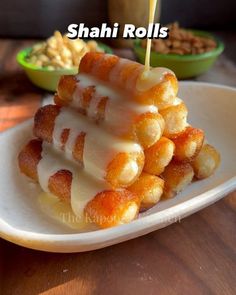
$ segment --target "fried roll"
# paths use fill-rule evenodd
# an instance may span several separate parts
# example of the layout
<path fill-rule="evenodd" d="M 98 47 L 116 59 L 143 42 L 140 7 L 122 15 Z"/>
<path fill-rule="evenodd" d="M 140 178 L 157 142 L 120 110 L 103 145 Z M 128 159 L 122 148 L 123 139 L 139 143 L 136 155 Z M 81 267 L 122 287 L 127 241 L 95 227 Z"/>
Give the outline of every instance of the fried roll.
<path fill-rule="evenodd" d="M 208 177 L 212 175 L 220 164 L 220 155 L 216 149 L 212 146 L 208 144 L 204 144 L 199 153 L 196 157 L 192 163 L 193 169 L 194 169 L 195 177 L 199 179 L 203 179 Z"/>
<path fill-rule="evenodd" d="M 123 140 L 113 136 L 89 122 L 86 117 L 73 110 L 65 108 L 61 108 L 55 105 L 48 105 L 39 109 L 35 115 L 34 126 L 34 135 L 42 140 L 52 144 L 59 149 L 63 150 L 67 158 L 75 160 L 84 167 L 85 171 L 97 178 L 108 182 L 114 187 L 125 187 L 132 184 L 138 177 L 142 170 L 144 163 L 144 156 L 141 147 L 137 144 L 131 141 Z"/>
<path fill-rule="evenodd" d="M 150 106 L 137 104 L 126 99 L 125 94 L 113 90 L 108 86 L 97 82 L 92 79 L 91 80 L 80 73 L 77 77 L 73 76 L 62 76 L 59 82 L 57 93 L 54 98 L 54 102 L 58 105 L 63 106 L 71 106 L 78 110 L 97 123 L 102 125 L 114 134 L 120 137 L 137 141 L 145 148 L 150 146 L 159 140 L 164 130 L 164 121 L 162 117 L 155 106 L 151 105 Z"/>
<path fill-rule="evenodd" d="M 102 191 L 93 196 L 89 196 L 90 200 L 86 205 L 83 211 L 83 215 L 87 222 L 93 222 L 103 228 L 114 226 L 132 221 L 137 215 L 139 211 L 140 201 L 139 197 L 129 191 L 123 189 L 118 191 L 108 190 Z M 38 166 L 42 158 L 42 141 L 36 139 L 32 140 L 23 148 L 18 157 L 18 162 L 21 172 L 38 183 L 40 177 L 43 178 L 44 176 L 38 174 Z M 48 191 L 64 202 L 70 202 L 72 195 L 72 189 L 73 173 L 70 171 L 62 168 L 48 178 Z M 78 194 L 80 194 L 80 189 L 81 185 L 80 180 L 78 177 Z"/>
<path fill-rule="evenodd" d="M 190 184 L 193 178 L 194 174 L 194 172 L 192 166 L 188 163 L 182 163 L 174 162 L 172 161 L 165 169 L 162 175 L 162 179 L 163 178 L 165 182 L 164 186 L 164 190 L 163 197 L 166 198 L 172 198 L 181 191 L 189 184 Z"/>
<path fill-rule="evenodd" d="M 139 196 L 141 201 L 141 210 L 146 210 L 155 205 L 160 199 L 163 193 L 164 185 L 164 180 L 159 177 L 143 172 L 137 180 L 130 187 L 126 188 L 133 193 Z"/>
<path fill-rule="evenodd" d="M 80 63 L 79 72 L 85 74 L 90 75 L 109 84 L 118 89 L 122 89 L 130 93 L 132 98 L 136 101 L 143 104 L 154 104 L 160 108 L 171 103 L 174 99 L 178 91 L 178 83 L 174 73 L 166 68 L 154 68 L 144 75 L 144 65 L 140 64 L 136 62 L 108 54 L 89 52 L 82 59 Z"/>
<path fill-rule="evenodd" d="M 175 146 L 173 142 L 169 139 L 165 137 L 162 137 L 158 142 L 149 148 L 144 151 L 145 156 L 145 160 L 144 171 L 148 173 L 156 175 L 160 175 L 164 170 L 165 168 L 170 162 L 174 154 Z"/>
<path fill-rule="evenodd" d="M 178 98 L 176 98 L 174 104 L 163 109 L 159 111 L 163 118 L 165 122 L 165 127 L 163 135 L 167 137 L 169 137 L 181 132 L 186 128 L 188 111 L 186 106 L 182 100 Z"/>
<path fill-rule="evenodd" d="M 176 161 L 185 162 L 189 162 L 193 160 L 196 157 L 200 150 L 202 146 L 204 139 L 204 133 L 201 129 L 195 128 L 188 126 L 184 131 L 172 137 L 171 138 L 175 145 L 175 149 L 174 158 Z"/>
<path fill-rule="evenodd" d="M 120 191 L 106 191 L 102 192 L 97 195 L 89 202 L 85 208 L 85 212 L 86 218 L 90 220 L 102 228 L 106 228 L 127 223 L 128 223 L 135 219 L 139 211 L 140 201 L 139 197 L 132 193 L 127 190 L 122 190 Z"/>

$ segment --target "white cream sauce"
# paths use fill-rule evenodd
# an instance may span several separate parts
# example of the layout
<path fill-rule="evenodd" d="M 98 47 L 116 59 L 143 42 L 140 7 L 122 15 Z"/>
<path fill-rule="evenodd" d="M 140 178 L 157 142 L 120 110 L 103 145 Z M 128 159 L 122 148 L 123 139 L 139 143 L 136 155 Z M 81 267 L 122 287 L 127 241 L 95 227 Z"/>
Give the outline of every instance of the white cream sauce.
<path fill-rule="evenodd" d="M 145 60 L 145 64 L 143 72 L 142 72 L 137 80 L 136 87 L 137 91 L 146 91 L 153 87 L 162 81 L 165 75 L 165 74 L 170 73 L 174 75 L 174 73 L 170 70 L 166 68 L 161 67 L 151 68 L 150 65 L 150 61 L 151 45 L 152 39 L 147 39 L 146 53 Z M 154 23 L 154 19 L 156 7 L 157 0 L 149 0 L 149 25 Z"/>
<path fill-rule="evenodd" d="M 64 153 L 61 151 L 55 149 L 50 145 L 44 142 L 43 142 L 42 146 L 41 159 L 38 164 L 37 168 L 39 183 L 43 190 L 44 191 L 49 193 L 48 185 L 49 181 L 49 178 L 61 170 L 67 170 L 72 173 L 71 196 L 71 206 L 74 213 L 77 217 L 81 217 L 81 221 L 83 218 L 83 211 L 87 203 L 97 195 L 98 193 L 111 188 L 105 181 L 100 181 L 92 177 L 85 172 L 84 169 L 80 168 L 74 163 L 64 158 Z"/>
<path fill-rule="evenodd" d="M 98 105 L 102 98 L 107 97 L 108 99 L 105 107 L 104 120 L 103 124 L 105 128 L 107 127 L 116 131 L 118 130 L 117 134 L 119 135 L 128 131 L 134 119 L 138 116 L 142 114 L 150 112 L 154 113 L 158 113 L 158 108 L 153 105 L 141 105 L 130 100 L 128 94 L 121 91 L 115 90 L 111 88 L 108 84 L 97 80 L 89 75 L 83 74 L 78 74 L 77 77 L 79 81 L 75 91 L 73 95 L 72 106 L 75 107 L 80 108 L 82 104 L 81 102 L 83 89 L 89 86 L 95 86 L 95 90 L 92 96 L 89 107 L 87 111 L 88 117 L 92 119 L 96 118 L 98 107 Z"/>
<path fill-rule="evenodd" d="M 183 100 L 178 97 L 177 96 L 174 100 L 172 105 L 175 106 L 179 105 L 184 102 L 183 101 Z"/>
<path fill-rule="evenodd" d="M 156 85 L 162 82 L 162 81 L 164 77 L 167 73 L 171 73 L 173 76 L 174 74 L 170 69 L 161 67 L 157 67 L 155 68 L 150 68 L 150 70 L 146 72 L 142 73 L 137 81 L 136 86 L 137 91 L 141 91 L 140 92 L 149 90 L 150 89 Z"/>
<path fill-rule="evenodd" d="M 147 42 L 146 52 L 145 61 L 145 65 L 144 74 L 148 72 L 149 72 L 150 68 L 150 59 L 151 45 L 152 39 L 149 39 L 148 37 Z M 156 8 L 157 0 L 149 0 L 149 25 L 154 23 L 154 19 L 155 13 Z"/>
<path fill-rule="evenodd" d="M 91 223 L 87 222 L 84 216 L 76 216 L 71 207 L 70 203 L 66 203 L 61 201 L 55 196 L 49 193 L 42 192 L 38 197 L 38 201 L 41 208 L 44 213 L 55 220 L 73 229 L 81 231 L 87 231 L 92 230 L 93 225 Z"/>
<path fill-rule="evenodd" d="M 53 142 L 55 146 L 60 148 L 61 135 L 64 129 L 69 129 L 70 131 L 67 143 L 65 145 L 65 154 L 68 159 L 73 159 L 73 149 L 77 136 L 82 132 L 86 133 L 85 138 L 83 152 L 83 163 L 85 171 L 101 180 L 105 178 L 107 165 L 109 164 L 117 153 L 124 152 L 128 153 L 137 152 L 141 152 L 141 146 L 131 141 L 123 140 L 113 136 L 101 128 L 98 127 L 87 120 L 86 117 L 71 109 L 67 108 L 62 108 L 55 121 L 53 136 Z"/>
<path fill-rule="evenodd" d="M 120 135 L 125 134 L 130 131 L 130 127 L 132 126 L 135 117 L 146 113 L 158 113 L 158 108 L 153 105 L 139 105 L 131 102 L 127 102 L 123 104 L 122 104 L 118 101 L 112 100 L 108 100 L 107 105 L 105 110 L 105 114 L 104 125 L 106 125 L 114 130 L 116 134 Z"/>

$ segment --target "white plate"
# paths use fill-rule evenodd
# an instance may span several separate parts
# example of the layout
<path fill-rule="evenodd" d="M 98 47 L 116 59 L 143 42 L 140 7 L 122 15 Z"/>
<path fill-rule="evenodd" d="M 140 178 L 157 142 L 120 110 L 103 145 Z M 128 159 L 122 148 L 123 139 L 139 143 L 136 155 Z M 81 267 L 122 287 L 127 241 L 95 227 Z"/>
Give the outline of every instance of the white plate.
<path fill-rule="evenodd" d="M 191 184 L 186 190 L 173 199 L 162 202 L 143 214 L 136 220 L 128 224 L 113 228 L 84 233 L 77 233 L 73 230 L 51 219 L 42 213 L 37 203 L 36 198 L 40 190 L 38 186 L 29 183 L 25 177 L 21 176 L 17 167 L 17 155 L 20 149 L 31 136 L 31 122 L 27 122 L 0 135 L 0 153 L 1 157 L 0 174 L 0 227 L 1 237 L 20 245 L 35 249 L 56 252 L 75 252 L 92 250 L 104 247 L 137 237 L 164 227 L 205 207 L 215 202 L 236 188 L 236 89 L 209 84 L 189 82 L 181 82 L 179 96 L 184 99 L 189 109 L 189 122 L 195 126 L 205 130 L 209 142 L 216 146 L 221 153 L 222 163 L 216 174 L 208 179 Z"/>

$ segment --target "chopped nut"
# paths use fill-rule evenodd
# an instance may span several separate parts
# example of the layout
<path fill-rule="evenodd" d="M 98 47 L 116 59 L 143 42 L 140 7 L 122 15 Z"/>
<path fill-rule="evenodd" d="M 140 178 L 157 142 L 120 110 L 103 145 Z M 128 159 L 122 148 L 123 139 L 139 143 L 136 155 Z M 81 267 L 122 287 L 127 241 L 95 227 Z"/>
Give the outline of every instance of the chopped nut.
<path fill-rule="evenodd" d="M 46 42 L 39 43 L 34 45 L 30 53 L 26 59 L 28 62 L 40 67 L 47 67 L 47 69 L 52 70 L 64 68 L 69 68 L 78 67 L 81 59 L 84 54 L 89 51 L 103 51 L 98 46 L 97 42 L 93 41 L 86 43 L 82 40 L 78 38 L 79 39 L 72 40 L 68 39 L 66 35 L 62 36 L 60 32 L 56 31 L 53 36 L 47 39 Z"/>
<path fill-rule="evenodd" d="M 164 54 L 171 53 L 183 55 L 184 54 L 198 54 L 210 51 L 217 47 L 216 41 L 210 38 L 197 36 L 191 31 L 180 28 L 178 22 L 177 22 L 166 25 L 169 29 L 169 38 L 164 40 L 160 39 L 154 39 L 152 43 L 152 50 Z M 146 48 L 146 40 L 141 40 L 141 46 Z"/>
<path fill-rule="evenodd" d="M 154 46 L 154 50 L 158 52 L 162 52 L 165 51 L 167 46 L 165 44 L 163 40 L 159 39 L 158 39 L 156 40 L 155 41 Z"/>

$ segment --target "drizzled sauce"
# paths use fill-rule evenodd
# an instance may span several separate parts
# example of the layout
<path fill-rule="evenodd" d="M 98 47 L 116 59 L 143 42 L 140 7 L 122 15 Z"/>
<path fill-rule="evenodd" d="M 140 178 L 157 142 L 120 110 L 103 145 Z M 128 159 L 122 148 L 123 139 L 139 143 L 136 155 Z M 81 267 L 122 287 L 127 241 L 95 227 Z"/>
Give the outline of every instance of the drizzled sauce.
<path fill-rule="evenodd" d="M 39 183 L 43 190 L 47 193 L 49 193 L 48 185 L 50 177 L 56 173 L 61 170 L 67 170 L 72 173 L 71 194 L 71 207 L 75 215 L 79 218 L 82 223 L 83 220 L 83 212 L 84 208 L 89 201 L 100 192 L 111 188 L 105 181 L 100 181 L 94 178 L 89 175 L 81 168 L 77 165 L 71 161 L 67 160 L 64 156 L 62 151 L 57 150 L 47 143 L 43 142 L 42 146 L 41 159 L 38 164 L 37 169 L 38 173 Z"/>
<path fill-rule="evenodd" d="M 161 82 L 165 74 L 170 73 L 174 75 L 174 73 L 170 70 L 166 68 L 161 67 L 153 68 L 150 67 L 150 59 L 151 47 L 152 39 L 148 38 L 147 39 L 146 51 L 145 60 L 145 64 L 144 69 L 136 83 L 136 87 L 138 91 L 145 91 L 151 88 L 157 84 Z M 157 1 L 158 0 L 149 0 L 149 25 L 154 23 L 154 19 Z"/>
<path fill-rule="evenodd" d="M 123 152 L 127 153 L 138 152 L 142 150 L 139 144 L 135 143 L 132 141 L 119 139 L 119 138 L 110 134 L 89 121 L 86 117 L 69 108 L 62 108 L 55 121 L 53 136 L 53 142 L 56 147 L 61 148 L 61 135 L 64 129 L 69 129 L 70 131 L 68 139 L 64 147 L 66 157 L 71 160 L 74 156 L 72 154 L 77 136 L 82 132 L 86 133 L 85 137 L 83 151 L 83 163 L 85 171 L 89 174 L 101 180 L 106 176 L 106 168 L 116 154 Z"/>
<path fill-rule="evenodd" d="M 150 70 L 150 57 L 151 47 L 152 39 L 148 38 L 147 39 L 146 53 L 145 60 L 145 65 L 143 75 L 144 80 L 148 74 Z M 149 0 L 149 24 L 153 24 L 154 22 L 155 11 L 156 9 L 157 0 Z"/>
<path fill-rule="evenodd" d="M 88 117 L 93 119 L 97 117 L 96 116 L 99 104 L 104 97 L 108 97 L 108 99 L 105 108 L 103 127 L 110 129 L 112 128 L 115 129 L 118 135 L 129 131 L 130 126 L 136 116 L 149 112 L 154 113 L 158 113 L 158 108 L 153 105 L 141 105 L 129 99 L 128 94 L 119 90 L 113 88 L 107 83 L 100 81 L 89 75 L 85 74 L 78 74 L 77 77 L 78 83 L 76 87 L 73 95 L 73 99 L 71 105 L 76 108 L 81 108 L 83 99 L 82 90 L 90 86 L 94 86 L 94 91 L 91 98 L 90 103 L 87 110 Z M 115 66 L 120 68 L 120 65 Z M 128 63 L 130 61 L 124 60 Z M 125 112 L 126 116 L 123 116 Z M 120 123 L 122 119 L 122 124 Z"/>
<path fill-rule="evenodd" d="M 115 154 L 121 152 L 138 152 L 142 150 L 140 145 L 130 141 L 122 140 L 111 135 L 87 120 L 84 116 L 69 108 L 62 108 L 55 121 L 53 136 L 53 145 L 43 142 L 42 146 L 41 159 L 38 164 L 37 169 L 40 185 L 44 191 L 49 193 L 48 185 L 50 177 L 61 170 L 67 170 L 72 173 L 71 196 L 71 207 L 75 215 L 82 218 L 84 209 L 87 203 L 100 192 L 111 188 L 104 180 L 107 165 Z M 72 153 L 75 145 L 75 141 L 80 132 L 86 132 L 83 150 L 83 161 L 84 167 L 80 167 L 74 162 Z M 70 131 L 68 139 L 64 147 L 64 152 L 61 151 L 61 135 L 64 129 L 69 129 Z M 133 168 L 133 173 L 137 173 L 138 166 L 131 162 L 129 169 Z M 54 209 L 51 210 L 54 215 Z M 55 204 L 53 202 L 49 204 Z"/>

